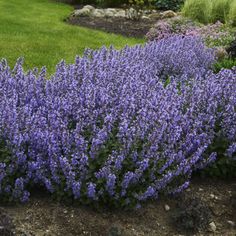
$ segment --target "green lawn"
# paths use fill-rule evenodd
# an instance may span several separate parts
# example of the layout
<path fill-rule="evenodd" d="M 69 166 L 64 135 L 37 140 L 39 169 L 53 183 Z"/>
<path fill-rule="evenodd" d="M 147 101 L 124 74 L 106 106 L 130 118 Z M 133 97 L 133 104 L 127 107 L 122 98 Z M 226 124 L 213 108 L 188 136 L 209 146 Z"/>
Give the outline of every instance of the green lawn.
<path fill-rule="evenodd" d="M 50 73 L 53 72 L 56 64 L 62 59 L 64 59 L 68 62 L 72 62 L 77 54 L 81 54 L 85 48 L 98 48 L 104 45 L 108 46 L 112 44 L 117 48 L 121 48 L 126 45 L 131 45 L 143 42 L 141 39 L 126 38 L 118 35 L 110 34 L 81 27 L 69 25 L 62 21 L 70 14 L 73 8 L 67 5 L 47 0 L 0 0 L 0 58 L 6 58 L 12 67 L 13 66 L 17 58 L 23 56 L 25 59 L 25 70 L 36 66 L 39 67 L 46 65 Z"/>

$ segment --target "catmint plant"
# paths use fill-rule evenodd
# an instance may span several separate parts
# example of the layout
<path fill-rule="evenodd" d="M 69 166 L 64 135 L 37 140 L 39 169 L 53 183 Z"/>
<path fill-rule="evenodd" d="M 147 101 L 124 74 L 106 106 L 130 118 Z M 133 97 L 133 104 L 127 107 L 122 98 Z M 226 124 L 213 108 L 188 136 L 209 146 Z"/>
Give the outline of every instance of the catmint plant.
<path fill-rule="evenodd" d="M 59 197 L 71 197 L 85 204 L 100 202 L 121 207 L 135 206 L 149 199 L 156 199 L 162 192 L 177 193 L 188 187 L 191 176 L 194 170 L 205 167 L 217 158 L 217 150 L 211 152 L 211 148 L 218 136 L 228 141 L 224 152 L 229 156 L 235 156 L 236 130 L 235 104 L 236 78 L 235 70 L 223 70 L 215 75 L 210 69 L 214 60 L 213 50 L 206 48 L 198 38 L 177 36 L 156 42 L 152 42 L 143 46 L 127 47 L 119 51 L 112 48 L 108 49 L 104 47 L 99 50 L 86 50 L 82 57 L 77 57 L 75 63 L 67 65 L 63 60 L 57 66 L 55 74 L 47 80 L 46 68 L 25 73 L 20 59 L 12 71 L 6 61 L 2 60 L 0 64 L 0 139 L 1 149 L 5 153 L 0 159 L 0 196 L 13 200 L 28 201 L 31 186 L 40 186 Z"/>

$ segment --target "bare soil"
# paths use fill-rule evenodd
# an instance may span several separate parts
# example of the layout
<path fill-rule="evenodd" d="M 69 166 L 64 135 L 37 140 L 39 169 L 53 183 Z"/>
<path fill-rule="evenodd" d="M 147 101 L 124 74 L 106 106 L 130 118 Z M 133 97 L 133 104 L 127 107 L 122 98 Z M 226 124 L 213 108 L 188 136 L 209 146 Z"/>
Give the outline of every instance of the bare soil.
<path fill-rule="evenodd" d="M 6 231 L 5 236 L 13 235 L 28 236 L 77 236 L 81 235 L 98 236 L 113 236 L 117 235 L 128 236 L 144 236 L 148 235 L 153 236 L 166 235 L 170 236 L 179 235 L 194 235 L 192 234 L 186 234 L 178 230 L 178 226 L 173 223 L 171 217 L 176 208 L 180 198 L 173 198 L 161 197 L 157 202 L 149 202 L 140 209 L 127 211 L 122 210 L 106 209 L 95 210 L 87 207 L 60 204 L 52 200 L 47 194 L 41 193 L 36 193 L 26 205 L 1 205 L 0 212 L 0 217 L 5 216 L 9 225 L 9 229 L 12 229 L 12 234 Z M 236 205 L 234 201 L 236 200 L 236 180 L 227 181 L 211 180 L 195 180 L 184 194 L 190 197 L 198 197 L 209 206 L 213 214 L 213 220 L 216 226 L 216 230 L 214 233 L 207 229 L 201 232 L 196 233 L 195 236 L 208 235 L 213 235 L 236 236 L 236 228 L 227 222 L 232 221 L 236 223 Z M 165 206 L 167 203 L 170 207 L 170 211 L 166 211 Z M 3 235 L 0 230 L 0 235 Z"/>
<path fill-rule="evenodd" d="M 119 34 L 127 37 L 144 38 L 150 29 L 156 22 L 156 20 L 143 19 L 137 20 L 133 20 L 122 18 L 112 18 L 92 17 L 70 17 L 65 21 L 73 25 L 78 25 L 84 27 L 100 30 L 110 33 Z"/>

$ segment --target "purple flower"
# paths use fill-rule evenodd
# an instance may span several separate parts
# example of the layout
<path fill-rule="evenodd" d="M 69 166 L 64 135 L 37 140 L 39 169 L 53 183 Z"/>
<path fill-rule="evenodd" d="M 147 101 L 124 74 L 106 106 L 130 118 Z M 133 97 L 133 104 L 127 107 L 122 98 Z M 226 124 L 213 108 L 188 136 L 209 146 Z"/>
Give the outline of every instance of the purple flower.
<path fill-rule="evenodd" d="M 177 192 L 185 189 L 193 171 L 202 168 L 216 160 L 218 152 L 208 152 L 214 147 L 216 139 L 222 139 L 227 145 L 224 151 L 229 158 L 235 157 L 236 129 L 236 70 L 223 70 L 216 74 L 211 71 L 214 55 L 213 51 L 205 47 L 203 42 L 195 37 L 174 36 L 170 38 L 133 47 L 127 47 L 119 51 L 114 49 L 87 50 L 83 57 L 77 57 L 75 64 L 68 65 L 63 61 L 58 64 L 55 74 L 48 80 L 45 67 L 39 74 L 35 71 L 24 73 L 22 62 L 18 61 L 12 72 L 4 59 L 0 64 L 0 142 L 0 172 L 0 195 L 23 201 L 29 198 L 28 186 L 45 186 L 48 192 L 70 195 L 79 201 L 100 201 L 134 205 L 149 198 L 157 198 L 159 193 L 171 190 Z"/>
<path fill-rule="evenodd" d="M 87 194 L 88 198 L 93 199 L 95 200 L 96 196 L 96 184 L 90 182 L 89 184 L 88 182 L 87 190 Z"/>

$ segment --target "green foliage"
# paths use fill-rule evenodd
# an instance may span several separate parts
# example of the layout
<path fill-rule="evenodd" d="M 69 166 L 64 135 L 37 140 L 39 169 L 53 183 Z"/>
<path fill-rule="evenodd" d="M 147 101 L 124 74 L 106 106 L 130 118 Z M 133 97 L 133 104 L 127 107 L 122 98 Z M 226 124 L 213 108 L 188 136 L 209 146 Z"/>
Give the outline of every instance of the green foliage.
<path fill-rule="evenodd" d="M 184 3 L 185 0 L 158 0 L 154 1 L 157 8 L 157 9 L 162 10 L 179 10 Z"/>
<path fill-rule="evenodd" d="M 235 37 L 233 41 L 232 39 L 232 41 L 228 46 L 226 49 L 226 50 L 228 53 L 230 57 L 231 58 L 235 60 L 236 60 L 236 39 Z"/>
<path fill-rule="evenodd" d="M 233 0 L 232 5 L 231 3 L 228 19 L 229 17 L 229 22 L 234 26 L 236 26 L 236 0 Z"/>
<path fill-rule="evenodd" d="M 230 69 L 235 66 L 236 66 L 236 60 L 232 59 L 225 59 L 218 61 L 214 66 L 214 70 L 217 74 L 222 68 Z"/>
<path fill-rule="evenodd" d="M 211 20 L 214 22 L 221 21 L 219 22 L 225 23 L 227 20 L 228 15 L 230 10 L 230 6 L 232 2 L 232 0 L 214 0 L 213 2 L 211 16 Z"/>
<path fill-rule="evenodd" d="M 186 0 L 182 10 L 184 16 L 185 16 L 204 24 L 209 23 L 211 18 L 212 2 L 211 0 Z"/>
<path fill-rule="evenodd" d="M 234 41 L 235 37 L 235 29 L 226 24 L 222 24 L 222 26 L 217 29 L 212 31 L 212 34 L 210 34 L 210 30 L 208 36 L 205 41 L 208 47 L 222 47 L 226 48 Z M 210 28 L 208 24 L 206 27 L 206 28 Z"/>
<path fill-rule="evenodd" d="M 212 165 L 201 171 L 200 175 L 204 178 L 205 177 L 215 177 L 223 179 L 235 178 L 236 176 L 236 161 L 228 158 L 229 157 L 219 157 L 216 162 Z"/>
<path fill-rule="evenodd" d="M 95 0 L 97 1 L 92 1 L 96 4 L 102 7 L 119 7 L 124 4 L 128 4 L 130 2 L 127 0 Z"/>
<path fill-rule="evenodd" d="M 7 163 L 8 163 L 9 158 L 11 155 L 11 153 L 7 147 L 7 146 L 6 142 L 2 139 L 0 139 L 0 162 Z"/>
<path fill-rule="evenodd" d="M 236 0 L 186 0 L 184 5 L 182 9 L 183 15 L 192 19 L 200 22 L 206 24 L 212 22 L 220 21 L 223 23 L 230 22 L 231 25 L 236 26 Z"/>
<path fill-rule="evenodd" d="M 220 134 L 219 137 L 215 139 L 213 143 L 209 149 L 208 148 L 208 153 L 216 152 L 217 154 L 217 158 L 215 162 L 211 165 L 202 170 L 198 173 L 196 174 L 200 174 L 201 177 L 214 177 L 226 179 L 229 178 L 236 177 L 236 162 L 234 158 L 230 158 L 226 155 L 226 151 L 228 143 L 226 139 L 220 138 Z"/>
<path fill-rule="evenodd" d="M 144 6 L 149 7 L 150 7 L 153 2 L 153 0 L 129 0 L 129 4 L 136 6 L 138 8 L 143 8 Z"/>
<path fill-rule="evenodd" d="M 92 1 L 96 4 L 102 7 L 119 7 L 123 5 L 130 5 L 135 6 L 139 8 L 143 8 L 145 5 L 146 7 L 150 6 L 153 1 L 154 0 L 95 0 L 97 1 Z"/>

